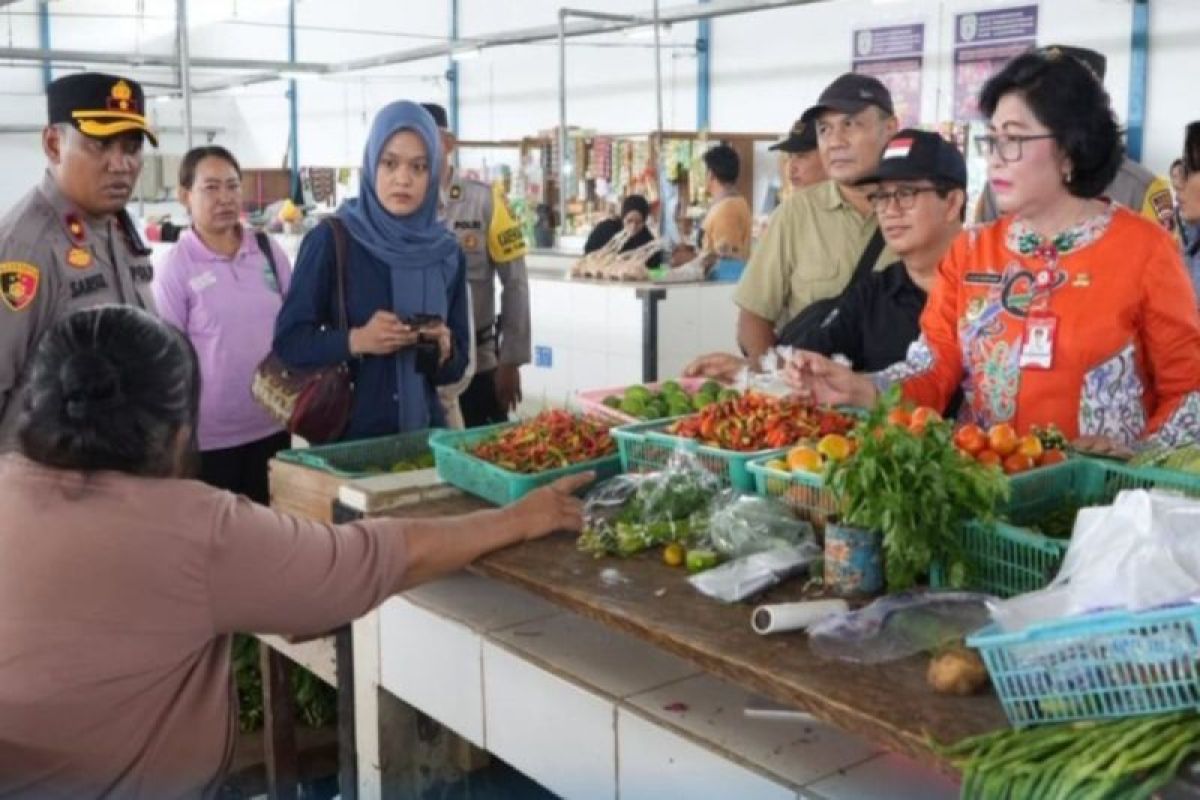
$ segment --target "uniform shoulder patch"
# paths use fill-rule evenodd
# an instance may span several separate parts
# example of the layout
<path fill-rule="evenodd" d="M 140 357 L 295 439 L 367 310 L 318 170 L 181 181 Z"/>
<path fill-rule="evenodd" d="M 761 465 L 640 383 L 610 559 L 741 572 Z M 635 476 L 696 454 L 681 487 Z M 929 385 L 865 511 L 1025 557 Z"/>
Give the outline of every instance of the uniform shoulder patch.
<path fill-rule="evenodd" d="M 1175 217 L 1172 196 L 1169 189 L 1164 188 L 1150 194 L 1148 200 L 1150 208 L 1146 210 L 1151 212 L 1153 218 L 1169 231 L 1173 231 Z"/>
<path fill-rule="evenodd" d="M 0 298 L 11 311 L 23 311 L 30 305 L 36 296 L 40 283 L 40 272 L 37 267 L 27 262 L 10 261 L 0 263 Z"/>

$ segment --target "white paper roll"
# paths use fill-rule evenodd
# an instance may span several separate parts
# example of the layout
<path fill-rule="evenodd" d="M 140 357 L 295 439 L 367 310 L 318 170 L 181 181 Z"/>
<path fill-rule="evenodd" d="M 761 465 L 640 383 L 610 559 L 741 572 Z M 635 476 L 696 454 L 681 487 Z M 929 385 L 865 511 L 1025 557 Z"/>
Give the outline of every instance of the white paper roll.
<path fill-rule="evenodd" d="M 753 612 L 751 622 L 753 629 L 761 635 L 804 629 L 830 616 L 848 612 L 849 608 L 848 603 L 842 599 L 819 600 L 760 606 Z"/>

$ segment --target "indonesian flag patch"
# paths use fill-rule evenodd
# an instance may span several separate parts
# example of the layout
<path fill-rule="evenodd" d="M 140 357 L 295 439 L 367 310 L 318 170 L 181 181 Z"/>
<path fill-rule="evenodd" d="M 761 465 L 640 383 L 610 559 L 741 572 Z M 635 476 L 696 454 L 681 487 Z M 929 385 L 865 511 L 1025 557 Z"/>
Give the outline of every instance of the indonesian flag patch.
<path fill-rule="evenodd" d="M 883 155 L 884 160 L 896 158 L 906 158 L 908 155 L 914 142 L 912 138 L 905 137 L 892 140 L 887 146 Z"/>

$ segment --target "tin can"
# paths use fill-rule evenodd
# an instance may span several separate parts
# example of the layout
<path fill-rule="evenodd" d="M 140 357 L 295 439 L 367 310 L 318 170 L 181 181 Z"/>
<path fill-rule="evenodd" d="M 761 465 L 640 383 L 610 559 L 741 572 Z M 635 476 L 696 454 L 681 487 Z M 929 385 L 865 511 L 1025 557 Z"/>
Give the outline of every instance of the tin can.
<path fill-rule="evenodd" d="M 825 527 L 824 572 L 825 587 L 836 594 L 847 596 L 869 596 L 879 594 L 884 589 L 884 577 L 882 535 L 878 532 L 841 524 L 831 520 Z"/>

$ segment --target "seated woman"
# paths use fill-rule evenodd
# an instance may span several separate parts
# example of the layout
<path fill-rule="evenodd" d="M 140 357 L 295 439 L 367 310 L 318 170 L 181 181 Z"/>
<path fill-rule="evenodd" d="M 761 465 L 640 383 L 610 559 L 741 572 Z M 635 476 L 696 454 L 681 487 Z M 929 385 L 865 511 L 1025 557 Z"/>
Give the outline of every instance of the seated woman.
<path fill-rule="evenodd" d="M 623 230 L 629 233 L 629 237 L 622 246 L 620 252 L 627 252 L 645 245 L 654 240 L 654 235 L 648 226 L 650 215 L 650 207 L 645 197 L 636 194 L 627 196 L 622 204 L 620 218 L 613 217 L 603 220 L 595 226 L 585 243 L 584 250 L 585 254 L 601 249 L 615 236 Z M 645 261 L 648 268 L 655 268 L 661 264 L 662 255 L 660 251 Z"/>
<path fill-rule="evenodd" d="M 964 396 L 960 418 L 985 427 L 1006 421 L 1023 433 L 1034 425 L 1054 424 L 1086 450 L 1111 451 L 1152 440 L 1169 446 L 1200 437 L 1200 318 L 1176 242 L 1161 227 L 1100 197 L 1123 160 L 1120 133 L 1104 89 L 1080 62 L 1051 49 L 1017 57 L 983 87 L 979 106 L 990 118 L 989 133 L 975 140 L 988 159 L 989 179 L 1005 217 L 959 237 L 944 260 L 921 320 L 921 336 L 904 363 L 874 375 L 859 374 L 816 353 L 797 352 L 788 370 L 794 388 L 823 402 L 869 406 L 882 390 L 898 382 L 910 401 L 943 410 L 960 387 Z"/>
<path fill-rule="evenodd" d="M 919 319 L 936 275 L 937 265 L 962 227 L 965 203 L 966 169 L 964 158 L 953 145 L 935 133 L 907 129 L 894 135 L 877 170 L 857 183 L 871 186 L 869 197 L 879 220 L 883 240 L 901 259 L 886 268 L 851 284 L 823 323 L 798 332 L 797 337 L 779 343 L 828 355 L 843 355 L 855 370 L 873 372 L 904 360 L 908 347 L 919 335 Z M 685 370 L 685 375 L 731 380 L 749 363 L 738 356 L 716 353 L 697 358 Z"/>
<path fill-rule="evenodd" d="M 349 440 L 445 425 L 445 416 L 435 388 L 459 380 L 467 367 L 470 347 L 469 312 L 465 260 L 456 239 L 437 219 L 439 176 L 444 167 L 438 130 L 430 114 L 415 103 L 400 101 L 386 106 L 376 115 L 364 152 L 360 197 L 345 203 L 335 215 L 348 234 L 346 280 L 349 332 L 338 330 L 335 230 L 323 223 L 306 236 L 299 251 L 293 281 L 276 322 L 273 349 L 283 361 L 294 368 L 314 368 L 349 362 L 355 390 L 349 422 L 342 438 Z M 418 344 L 436 339 L 438 351 L 433 359 L 417 359 Z"/>
<path fill-rule="evenodd" d="M 30 368 L 29 391 L 19 430 L 22 453 L 0 456 L 0 498 L 6 521 L 0 528 L 0 653 L 0 797 L 207 797 L 215 795 L 230 761 L 236 725 L 235 697 L 230 677 L 233 632 L 321 635 L 365 613 L 395 593 L 458 568 L 492 550 L 561 529 L 580 529 L 582 504 L 572 495 L 590 476 L 562 480 L 504 509 L 428 520 L 377 519 L 333 526 L 290 517 L 186 477 L 194 461 L 201 378 L 194 350 L 178 330 L 133 307 L 109 305 L 73 313 L 58 322 L 41 340 Z"/>

